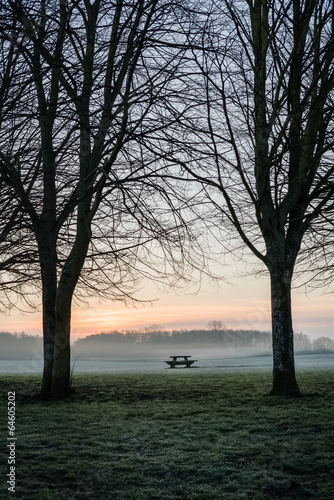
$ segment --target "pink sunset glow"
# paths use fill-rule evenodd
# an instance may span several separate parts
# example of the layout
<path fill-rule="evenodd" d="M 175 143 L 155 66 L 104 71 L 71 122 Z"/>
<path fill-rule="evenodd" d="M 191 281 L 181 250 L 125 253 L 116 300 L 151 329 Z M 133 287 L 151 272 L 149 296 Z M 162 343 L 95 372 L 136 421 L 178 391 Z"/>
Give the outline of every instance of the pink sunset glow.
<path fill-rule="evenodd" d="M 72 340 L 91 334 L 116 330 L 122 331 L 141 330 L 150 325 L 155 324 L 163 325 L 166 329 L 188 329 L 205 328 L 208 322 L 212 320 L 221 320 L 227 328 L 236 329 L 250 329 L 266 331 L 270 331 L 270 312 L 269 285 L 267 279 L 246 279 L 239 280 L 237 288 L 224 284 L 217 290 L 213 291 L 210 287 L 195 294 L 186 294 L 162 293 L 152 289 L 145 289 L 145 299 L 155 297 L 159 300 L 134 307 L 128 307 L 118 302 L 100 302 L 92 300 L 88 304 L 74 305 L 72 315 Z M 294 328 L 295 332 L 302 332 L 314 339 L 322 336 L 326 336 L 334 339 L 334 319 L 332 306 L 333 298 L 329 295 L 323 295 L 319 292 L 314 292 L 308 296 L 299 292 L 293 292 L 293 308 Z M 25 314 L 13 310 L 10 314 L 1 316 L 1 331 L 18 332 L 41 335 L 42 331 L 41 311 Z"/>

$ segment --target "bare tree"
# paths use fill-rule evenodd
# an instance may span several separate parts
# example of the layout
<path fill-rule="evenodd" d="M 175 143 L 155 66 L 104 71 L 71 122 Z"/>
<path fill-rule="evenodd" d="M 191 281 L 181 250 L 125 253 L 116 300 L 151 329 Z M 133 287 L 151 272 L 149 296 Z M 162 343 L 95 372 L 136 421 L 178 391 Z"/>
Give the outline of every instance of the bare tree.
<path fill-rule="evenodd" d="M 34 265 L 38 263 L 42 289 L 44 353 L 43 395 L 62 397 L 68 395 L 70 383 L 70 334 L 72 298 L 94 293 L 120 300 L 131 298 L 136 277 L 146 276 L 175 281 L 185 275 L 185 266 L 201 265 L 201 250 L 190 259 L 188 249 L 196 250 L 196 242 L 187 243 L 191 221 L 188 215 L 187 224 L 175 207 L 168 186 L 163 187 L 157 183 L 159 166 L 149 149 L 145 149 L 145 137 L 165 127 L 161 110 L 165 101 L 175 92 L 175 86 L 167 90 L 176 70 L 179 47 L 161 43 L 162 38 L 173 33 L 169 27 L 174 6 L 160 0 L 119 0 L 115 3 L 108 0 L 73 2 L 9 1 L 1 6 L 0 38 L 7 48 L 3 56 L 6 61 L 13 50 L 21 69 L 14 74 L 9 86 L 12 95 L 1 136 L 2 147 L 7 159 L 1 163 L 1 182 L 10 192 L 12 209 L 18 211 L 28 222 L 30 234 L 34 236 Z M 4 236 L 3 241 L 12 256 L 20 246 L 12 245 Z M 29 271 L 24 262 L 19 262 L 20 268 Z"/>
<path fill-rule="evenodd" d="M 226 328 L 222 321 L 218 320 L 212 320 L 207 324 L 207 328 L 212 331 L 222 331 L 226 330 Z"/>
<path fill-rule="evenodd" d="M 201 13 L 189 17 L 188 26 L 184 23 L 180 29 L 187 31 L 189 48 L 187 61 L 180 70 L 184 84 L 180 100 L 177 129 L 169 129 L 168 144 L 174 143 L 166 155 L 166 145 L 161 142 L 161 157 L 181 168 L 189 185 L 196 181 L 210 202 L 208 220 L 215 214 L 224 238 L 229 238 L 232 226 L 241 240 L 269 271 L 271 288 L 273 350 L 273 383 L 272 394 L 300 394 L 295 375 L 291 302 L 291 285 L 296 262 L 300 249 L 309 247 L 317 221 L 322 217 L 330 221 L 333 216 L 334 172 L 333 159 L 334 21 L 333 2 L 326 0 L 289 0 L 282 2 L 274 0 L 226 0 L 221 2 L 208 2 L 208 15 Z M 181 176 L 175 169 L 175 177 Z M 322 225 L 323 235 L 327 227 Z"/>

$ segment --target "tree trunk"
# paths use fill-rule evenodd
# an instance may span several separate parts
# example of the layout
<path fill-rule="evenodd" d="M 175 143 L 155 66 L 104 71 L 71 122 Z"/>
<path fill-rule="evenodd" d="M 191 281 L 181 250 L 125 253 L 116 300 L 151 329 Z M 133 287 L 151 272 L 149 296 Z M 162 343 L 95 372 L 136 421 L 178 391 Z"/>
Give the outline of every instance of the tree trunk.
<path fill-rule="evenodd" d="M 89 198 L 79 205 L 77 231 L 77 238 L 69 255 L 62 271 L 60 279 L 58 284 L 56 306 L 56 319 L 54 349 L 53 370 L 51 392 L 51 397 L 62 398 L 69 396 L 71 387 L 70 386 L 71 371 L 70 362 L 70 338 L 71 316 L 72 299 L 87 253 L 90 240 L 90 224 L 86 216 L 89 208 Z"/>
<path fill-rule="evenodd" d="M 56 270 L 57 261 L 56 244 L 53 237 L 49 237 L 49 228 L 45 227 L 40 232 L 38 239 L 40 257 L 40 261 L 42 288 L 43 327 L 43 352 L 44 362 L 41 392 L 42 397 L 47 398 L 50 394 L 52 379 L 53 368 L 54 348 L 55 324 L 55 309 L 57 289 L 57 268 Z"/>
<path fill-rule="evenodd" d="M 55 298 L 56 294 L 51 290 L 44 286 L 43 287 L 43 352 L 44 362 L 42 383 L 41 390 L 41 395 L 45 398 L 49 396 L 50 394 L 52 379 L 53 368 L 54 346 L 55 324 Z"/>
<path fill-rule="evenodd" d="M 291 301 L 291 289 L 292 271 L 286 269 L 282 271 L 280 265 L 270 270 L 271 286 L 272 329 L 273 361 L 273 387 L 271 391 L 271 395 L 277 395 L 298 396 L 300 394 L 295 375 L 293 336 L 292 320 Z"/>
<path fill-rule="evenodd" d="M 69 396 L 70 392 L 70 381 L 71 373 L 70 362 L 71 358 L 70 339 L 71 306 L 72 302 L 72 291 L 60 286 L 58 289 L 58 293 L 56 309 L 55 339 L 54 346 L 54 354 L 52 380 L 50 395 L 57 398 L 65 398 Z"/>

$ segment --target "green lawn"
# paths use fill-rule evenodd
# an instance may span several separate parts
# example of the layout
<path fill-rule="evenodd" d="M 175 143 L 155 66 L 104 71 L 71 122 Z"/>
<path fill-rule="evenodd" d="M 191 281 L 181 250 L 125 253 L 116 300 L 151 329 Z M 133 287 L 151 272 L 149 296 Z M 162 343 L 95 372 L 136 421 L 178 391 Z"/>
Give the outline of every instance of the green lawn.
<path fill-rule="evenodd" d="M 4 445 L 1 449 L 2 480 L 0 498 L 12 498 L 44 500 L 70 499 L 157 500 L 180 499 L 184 500 L 294 499 L 310 499 L 332 500 L 334 496 L 334 371 L 302 372 L 297 378 L 305 397 L 287 399 L 267 396 L 271 383 L 271 373 L 225 373 L 203 374 L 194 369 L 175 369 L 158 374 L 76 375 L 74 379 L 74 394 L 69 401 L 43 402 L 37 397 L 40 381 L 36 376 L 1 376 L 1 433 L 5 444 L 7 437 L 7 390 L 16 391 L 16 494 L 7 492 L 8 452 Z"/>

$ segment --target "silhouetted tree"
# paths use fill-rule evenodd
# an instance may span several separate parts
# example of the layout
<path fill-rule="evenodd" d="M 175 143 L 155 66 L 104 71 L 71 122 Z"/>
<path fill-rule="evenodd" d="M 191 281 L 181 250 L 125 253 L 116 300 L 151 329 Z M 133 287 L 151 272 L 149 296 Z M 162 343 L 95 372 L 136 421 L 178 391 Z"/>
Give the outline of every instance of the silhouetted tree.
<path fill-rule="evenodd" d="M 175 282 L 182 277 L 184 267 L 195 264 L 196 256 L 191 262 L 185 238 L 190 228 L 174 208 L 168 187 L 164 188 L 156 180 L 159 167 L 150 151 L 145 149 L 145 137 L 165 127 L 164 102 L 174 96 L 177 88 L 167 86 L 174 76 L 179 48 L 161 42 L 165 36 L 173 37 L 172 20 L 176 6 L 160 0 L 99 0 L 79 2 L 32 0 L 1 2 L 0 38 L 2 45 L 2 67 L 8 67 L 11 59 L 15 59 L 15 66 L 5 84 L 9 94 L 4 104 L 1 120 L 1 190 L 5 195 L 0 202 L 3 213 L 2 242 L 8 255 L 4 262 L 14 259 L 25 281 L 37 267 L 42 289 L 44 355 L 42 394 L 60 397 L 68 395 L 70 383 L 70 333 L 72 298 L 96 294 L 119 300 L 131 298 L 135 280 L 143 276 L 168 279 Z M 24 240 L 14 241 L 10 234 L 24 233 Z M 21 243 L 28 240 L 32 259 Z M 2 267 L 7 274 L 15 272 L 14 266 Z M 27 220 L 27 229 L 19 222 Z M 18 248 L 22 258 L 15 257 Z M 192 241 L 192 251 L 197 245 Z M 6 223 L 15 219 L 7 228 Z"/>
<path fill-rule="evenodd" d="M 209 330 L 214 331 L 222 331 L 226 329 L 226 328 L 222 321 L 218 320 L 213 320 L 209 322 L 207 326 Z"/>
<path fill-rule="evenodd" d="M 199 195 L 206 194 L 210 207 L 207 217 L 210 221 L 215 212 L 226 246 L 231 237 L 231 225 L 245 246 L 264 264 L 270 275 L 271 291 L 273 347 L 273 383 L 272 394 L 300 394 L 295 375 L 291 302 L 291 284 L 297 258 L 302 245 L 309 246 L 317 220 L 333 218 L 334 174 L 333 158 L 334 22 L 333 2 L 329 0 L 225 0 L 221 2 L 208 2 L 208 16 L 200 15 L 189 17 L 188 39 L 189 47 L 187 63 L 180 68 L 184 83 L 177 126 L 165 139 L 175 146 L 166 153 L 162 149 L 161 156 L 182 168 L 186 182 L 190 185 L 197 181 Z M 322 225 L 323 230 L 326 235 L 326 226 Z"/>

